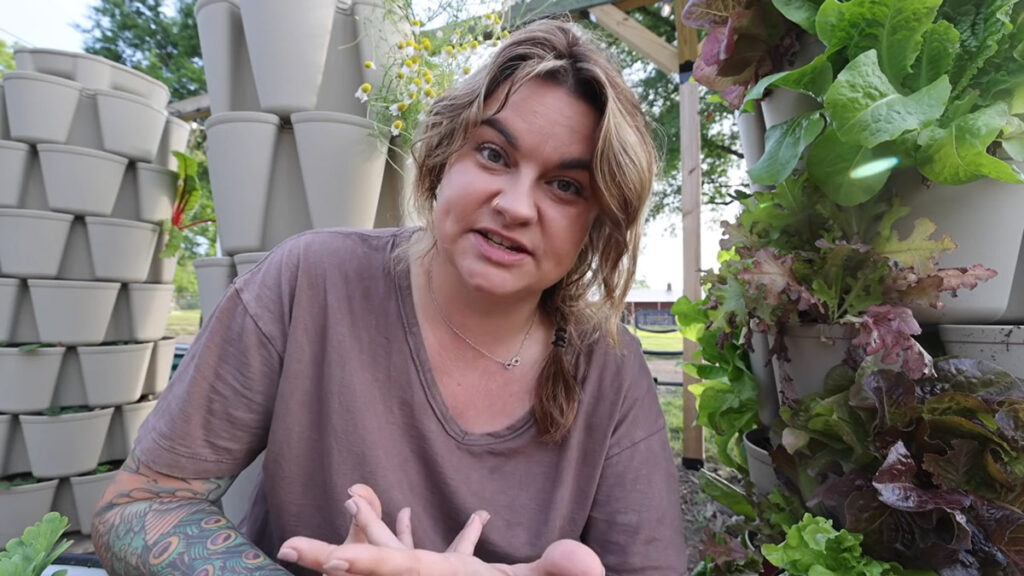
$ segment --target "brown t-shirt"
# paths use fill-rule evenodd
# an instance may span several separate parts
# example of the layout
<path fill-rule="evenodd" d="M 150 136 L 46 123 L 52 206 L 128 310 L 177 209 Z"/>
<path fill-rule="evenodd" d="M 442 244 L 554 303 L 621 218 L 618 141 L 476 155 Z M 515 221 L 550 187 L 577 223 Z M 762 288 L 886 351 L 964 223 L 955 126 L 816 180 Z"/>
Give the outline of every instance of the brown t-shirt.
<path fill-rule="evenodd" d="M 184 478 L 217 477 L 237 474 L 265 448 L 262 483 L 243 532 L 271 556 L 288 537 L 304 535 L 340 544 L 347 532 L 346 489 L 358 481 L 373 487 L 381 498 L 389 526 L 401 507 L 411 506 L 416 546 L 443 551 L 475 509 L 492 513 L 476 553 L 485 560 L 510 563 L 535 560 L 549 543 L 561 538 L 579 539 L 597 552 L 611 575 L 679 576 L 684 571 L 685 556 L 677 477 L 652 379 L 635 338 L 627 334 L 623 352 L 599 343 L 577 355 L 583 392 L 576 421 L 566 439 L 556 446 L 541 443 L 531 414 L 494 433 L 476 434 L 463 431 L 447 409 L 432 375 L 414 308 L 408 266 L 394 266 L 393 251 L 409 239 L 410 230 L 358 231 L 323 230 L 304 233 L 281 244 L 253 270 L 235 281 L 197 338 L 158 405 L 140 431 L 135 450 L 141 461 L 161 473 Z"/>

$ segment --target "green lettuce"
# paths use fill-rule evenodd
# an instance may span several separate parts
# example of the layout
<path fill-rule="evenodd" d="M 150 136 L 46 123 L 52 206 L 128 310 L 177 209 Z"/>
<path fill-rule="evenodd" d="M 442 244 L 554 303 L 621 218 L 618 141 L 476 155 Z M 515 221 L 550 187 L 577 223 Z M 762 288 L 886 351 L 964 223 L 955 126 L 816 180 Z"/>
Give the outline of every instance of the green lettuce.
<path fill-rule="evenodd" d="M 23 535 L 7 542 L 5 551 L 0 552 L 0 576 L 40 576 L 71 544 L 71 540 L 58 541 L 68 526 L 68 519 L 56 512 L 50 512 L 45 515 L 41 521 L 25 529 Z M 68 571 L 60 569 L 51 576 L 64 576 Z"/>

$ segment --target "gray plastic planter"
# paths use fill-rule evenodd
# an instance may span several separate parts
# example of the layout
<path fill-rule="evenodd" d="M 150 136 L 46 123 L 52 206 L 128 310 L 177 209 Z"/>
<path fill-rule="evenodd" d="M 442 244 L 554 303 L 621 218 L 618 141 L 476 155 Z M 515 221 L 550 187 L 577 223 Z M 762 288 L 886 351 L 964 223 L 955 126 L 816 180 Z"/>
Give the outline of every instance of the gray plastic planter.
<path fill-rule="evenodd" d="M 137 401 L 141 396 L 145 377 L 149 364 L 153 346 L 151 342 L 146 343 L 112 346 L 80 347 L 74 350 L 80 364 L 88 406 L 93 407 L 117 406 Z"/>
<path fill-rule="evenodd" d="M 85 90 L 80 96 L 78 105 L 67 140 L 66 145 L 96 150 L 102 150 L 102 144 L 97 107 L 96 93 Z"/>
<path fill-rule="evenodd" d="M 4 489 L 0 489 L 0 516 L 3 520 L 0 524 L 0 541 L 5 543 L 14 538 L 21 536 L 24 528 L 38 522 L 45 514 L 51 510 L 58 483 L 57 479 L 34 484 Z"/>
<path fill-rule="evenodd" d="M 1018 378 L 1024 378 L 1024 326 L 1018 325 L 1007 326 L 1003 325 L 939 325 L 939 332 L 947 354 L 991 362 L 1008 371 Z"/>
<path fill-rule="evenodd" d="M 80 147 L 56 145 L 38 145 L 39 154 L 48 205 L 53 210 L 79 215 L 109 216 L 113 208 L 128 162 L 126 158 L 100 151 Z"/>
<path fill-rule="evenodd" d="M 195 259 L 194 264 L 197 280 L 199 296 L 203 320 L 207 319 L 212 315 L 215 308 L 235 277 L 236 271 L 233 259 L 228 257 L 219 257 L 215 258 Z"/>
<path fill-rule="evenodd" d="M 154 162 L 155 164 L 169 169 L 177 175 L 178 163 L 172 152 L 186 152 L 191 129 L 189 123 L 175 117 L 168 115 Z"/>
<path fill-rule="evenodd" d="M 138 163 L 135 166 L 136 185 L 138 198 L 138 219 L 145 222 L 156 223 L 171 217 L 175 198 L 178 175 L 175 171 L 154 164 Z"/>
<path fill-rule="evenodd" d="M 0 80 L 0 140 L 9 140 L 10 138 L 8 127 L 3 83 Z"/>
<path fill-rule="evenodd" d="M 127 288 L 130 313 L 131 317 L 131 339 L 138 342 L 151 342 L 159 340 L 164 336 L 169 315 L 174 292 L 174 284 L 129 284 Z"/>
<path fill-rule="evenodd" d="M 0 413 L 18 414 L 40 412 L 51 406 L 58 377 L 66 350 L 63 346 L 52 348 L 41 348 L 29 351 L 22 351 L 17 348 L 0 348 L 0 395 Z"/>
<path fill-rule="evenodd" d="M 35 318 L 41 341 L 45 343 L 61 343 L 65 345 L 93 345 L 102 343 L 111 315 L 120 285 L 116 283 L 49 280 L 28 280 Z"/>
<path fill-rule="evenodd" d="M 263 111 L 285 116 L 297 112 L 315 109 L 324 71 L 337 0 L 292 0 L 288 2 L 273 0 L 244 0 L 240 5 L 246 43 L 248 48 L 260 104 Z"/>
<path fill-rule="evenodd" d="M 242 18 L 238 0 L 198 0 L 195 5 L 195 14 L 203 58 L 212 115 L 238 111 L 259 111 L 259 101 L 244 32 Z"/>
<path fill-rule="evenodd" d="M 370 228 L 374 225 L 387 156 L 385 145 L 372 133 L 374 125 L 366 119 L 350 115 L 330 112 L 305 112 L 292 115 L 298 153 L 310 216 L 313 228 L 345 227 L 358 228 Z M 345 187 L 339 187 L 338 182 L 346 182 Z"/>
<path fill-rule="evenodd" d="M 176 337 L 168 337 L 153 343 L 153 351 L 147 371 L 142 391 L 142 395 L 151 395 L 158 396 L 163 393 L 168 383 L 173 365 L 176 341 Z"/>
<path fill-rule="evenodd" d="M 13 428 L 16 422 L 16 417 L 8 414 L 0 414 L 0 475 L 2 475 L 6 462 L 8 448 L 12 434 Z"/>
<path fill-rule="evenodd" d="M 80 216 L 72 222 L 68 237 L 67 243 L 58 273 L 58 279 L 66 280 L 97 281 L 92 264 L 92 259 L 88 234 L 84 220 Z"/>
<path fill-rule="evenodd" d="M 72 215 L 34 210 L 0 209 L 0 273 L 7 277 L 30 278 L 54 278 L 58 274 L 73 219 Z"/>
<path fill-rule="evenodd" d="M 160 256 L 166 248 L 166 243 L 168 238 L 167 233 L 161 230 L 145 282 L 156 284 L 170 284 L 174 282 L 175 273 L 178 260 L 176 256 L 167 258 L 161 258 Z"/>
<path fill-rule="evenodd" d="M 786 395 L 795 399 L 824 391 L 825 375 L 836 365 L 842 362 L 856 331 L 855 327 L 847 325 L 806 324 L 794 326 L 786 326 L 784 337 L 790 359 L 790 363 L 783 363 L 776 357 L 772 358 L 779 395 L 780 404 L 786 404 Z M 787 372 L 792 380 L 792 390 L 787 393 L 784 383 L 783 371 Z"/>
<path fill-rule="evenodd" d="M 54 416 L 41 416 L 23 415 L 19 416 L 25 439 L 33 476 L 40 478 L 63 478 L 90 472 L 97 466 L 114 408 L 105 408 L 88 412 Z"/>
<path fill-rule="evenodd" d="M 339 0 L 336 5 L 324 72 L 317 103 L 316 110 L 340 112 L 365 117 L 367 106 L 353 96 L 364 81 L 364 66 L 358 48 L 359 35 L 353 8 L 349 0 Z M 384 69 L 384 62 L 377 62 L 377 68 Z"/>
<path fill-rule="evenodd" d="M 52 76 L 31 72 L 7 72 L 4 77 L 5 94 L 9 132 L 12 139 L 29 144 L 50 143 L 63 144 L 67 139 L 82 90 L 81 85 L 72 81 Z"/>
<path fill-rule="evenodd" d="M 166 110 L 154 106 L 142 98 L 128 94 L 110 91 L 97 91 L 96 96 L 101 135 L 104 150 L 140 162 L 152 162 L 155 158 L 166 122 L 167 114 Z"/>
<path fill-rule="evenodd" d="M 83 535 L 91 535 L 91 529 L 92 519 L 98 505 L 104 493 L 117 474 L 117 469 L 106 473 L 81 476 L 69 478 L 73 494 L 75 509 L 79 520 L 80 530 Z"/>
<path fill-rule="evenodd" d="M 766 429 L 755 429 L 744 434 L 743 440 L 747 455 L 748 465 L 751 478 L 756 490 L 761 494 L 771 493 L 773 489 L 780 485 L 775 473 L 774 466 L 770 453 L 763 447 L 768 444 L 768 434 Z"/>
<path fill-rule="evenodd" d="M 0 208 L 20 208 L 24 193 L 26 176 L 32 161 L 32 148 L 27 144 L 17 142 L 0 140 Z M 0 107 L 4 103 L 0 101 Z"/>
<path fill-rule="evenodd" d="M 132 447 L 137 436 L 138 430 L 142 423 L 155 407 L 157 400 L 150 400 L 126 405 L 116 408 L 105 442 L 100 461 L 121 460 L 126 459 Z"/>
<path fill-rule="evenodd" d="M 63 78 L 77 82 L 87 89 L 94 90 L 109 89 L 111 84 L 111 72 L 115 64 L 101 57 L 89 54 L 44 48 L 18 48 L 14 53 L 16 65 L 19 70 L 31 71 Z"/>
<path fill-rule="evenodd" d="M 18 306 L 24 293 L 24 286 L 20 280 L 11 278 L 0 278 L 0 344 L 11 342 L 18 311 Z"/>
<path fill-rule="evenodd" d="M 85 218 L 91 248 L 93 268 L 97 279 L 121 282 L 141 282 L 145 280 L 150 268 L 160 228 L 156 225 L 128 220 L 94 217 L 89 216 Z"/>
<path fill-rule="evenodd" d="M 237 275 L 240 277 L 256 266 L 269 252 L 254 252 L 235 255 L 233 258 Z"/>

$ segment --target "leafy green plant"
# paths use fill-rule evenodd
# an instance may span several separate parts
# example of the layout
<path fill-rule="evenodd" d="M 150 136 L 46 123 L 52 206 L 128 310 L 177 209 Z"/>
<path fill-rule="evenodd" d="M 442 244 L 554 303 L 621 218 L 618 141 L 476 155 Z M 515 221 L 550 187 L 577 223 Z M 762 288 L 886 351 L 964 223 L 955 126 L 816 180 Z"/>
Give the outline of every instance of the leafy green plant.
<path fill-rule="evenodd" d="M 844 528 L 864 534 L 863 547 L 872 557 L 951 575 L 1021 574 L 1024 569 L 1024 407 L 1024 383 L 998 367 L 980 361 L 960 358 L 938 358 L 934 363 L 934 375 L 914 379 L 886 365 L 882 357 L 868 357 L 856 372 L 840 366 L 830 374 L 831 387 L 825 396 L 809 397 L 783 409 L 776 460 L 787 464 L 780 469 L 800 489 L 808 503 L 839 521 Z"/>
<path fill-rule="evenodd" d="M 71 541 L 66 539 L 59 541 L 68 526 L 68 519 L 55 511 L 46 514 L 40 522 L 26 528 L 22 536 L 7 542 L 5 551 L 0 552 L 0 576 L 39 576 L 71 545 Z M 64 576 L 68 570 L 55 571 L 52 576 Z"/>
<path fill-rule="evenodd" d="M 6 489 L 35 484 L 39 482 L 39 480 L 30 474 L 24 474 L 22 475 L 17 475 L 9 477 L 5 479 L 0 479 L 0 489 Z"/>
<path fill-rule="evenodd" d="M 199 162 L 192 154 L 175 151 L 173 153 L 178 162 L 178 180 L 171 218 L 163 222 L 163 229 L 168 238 L 160 257 L 165 258 L 177 256 L 181 250 L 184 239 L 183 231 L 202 224 L 215 222 L 214 218 L 195 221 L 190 221 L 198 207 L 202 188 L 199 178 Z"/>
<path fill-rule="evenodd" d="M 927 180 L 956 186 L 986 177 L 1013 183 L 1024 183 L 1024 176 L 1017 168 L 992 154 L 998 148 L 1013 160 L 1024 161 L 1024 131 L 1019 115 L 1024 114 L 1024 2 L 1017 0 L 851 0 L 847 1 L 775 0 L 776 5 L 825 45 L 825 52 L 804 67 L 763 77 L 747 94 L 747 103 L 763 97 L 769 88 L 788 88 L 816 98 L 823 107 L 768 129 L 764 156 L 750 171 L 751 178 L 762 185 L 777 185 L 788 177 L 801 156 L 807 153 L 807 176 L 841 206 L 853 206 L 870 200 L 886 186 L 895 167 L 915 167 Z"/>
<path fill-rule="evenodd" d="M 784 67 L 795 55 L 797 45 L 795 39 L 796 28 L 767 0 L 689 0 L 682 13 L 682 20 L 690 26 L 707 30 L 699 58 L 694 64 L 694 80 L 715 91 L 734 108 L 740 108 L 749 89 L 762 78 Z"/>
<path fill-rule="evenodd" d="M 918 576 L 935 575 L 930 571 L 905 570 L 898 564 L 878 561 L 863 554 L 860 545 L 863 536 L 843 530 L 836 531 L 829 520 L 806 513 L 802 520 L 788 530 L 785 541 L 779 545 L 767 544 L 761 547 L 764 557 L 773 564 L 785 570 L 784 576 Z"/>
<path fill-rule="evenodd" d="M 93 410 L 94 409 L 86 406 L 76 406 L 72 407 L 52 407 L 43 411 L 44 416 L 61 416 L 73 414 L 85 413 Z"/>

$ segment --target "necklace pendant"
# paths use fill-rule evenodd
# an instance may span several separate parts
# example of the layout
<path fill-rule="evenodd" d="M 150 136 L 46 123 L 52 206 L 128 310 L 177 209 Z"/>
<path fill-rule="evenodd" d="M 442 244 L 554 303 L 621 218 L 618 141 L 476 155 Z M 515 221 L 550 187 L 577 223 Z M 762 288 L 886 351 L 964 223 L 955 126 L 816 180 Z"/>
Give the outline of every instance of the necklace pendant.
<path fill-rule="evenodd" d="M 510 369 L 514 367 L 519 366 L 521 362 L 520 356 L 516 355 L 504 363 L 505 369 Z"/>

